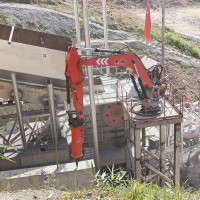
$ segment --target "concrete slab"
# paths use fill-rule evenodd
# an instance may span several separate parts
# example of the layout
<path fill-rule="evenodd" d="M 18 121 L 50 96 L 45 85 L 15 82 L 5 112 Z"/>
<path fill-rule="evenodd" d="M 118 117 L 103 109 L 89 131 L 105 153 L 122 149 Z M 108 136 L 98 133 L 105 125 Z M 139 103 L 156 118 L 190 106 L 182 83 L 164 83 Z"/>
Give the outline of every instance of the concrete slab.
<path fill-rule="evenodd" d="M 11 189 L 13 191 L 17 190 L 21 190 L 23 187 L 23 189 L 27 189 L 33 186 L 30 185 L 29 178 L 27 177 L 19 177 L 17 178 L 12 178 L 10 179 Z"/>
<path fill-rule="evenodd" d="M 117 148 L 112 145 L 106 145 L 108 146 L 104 146 L 102 150 L 101 149 L 100 154 L 102 158 L 101 162 L 103 166 L 110 165 L 110 164 L 114 164 L 125 163 L 125 148 L 124 146 L 120 147 Z"/>
<path fill-rule="evenodd" d="M 26 167 L 40 165 L 42 163 L 44 163 L 43 156 L 42 154 L 35 154 L 37 155 L 32 154 L 34 155 L 25 156 L 21 156 L 20 158 L 21 162 L 21 166 L 19 167 Z"/>
<path fill-rule="evenodd" d="M 6 179 L 4 180 L 0 180 L 0 191 L 11 191 L 12 190 L 11 187 L 11 183 L 10 179 Z"/>
<path fill-rule="evenodd" d="M 63 189 L 74 189 L 78 187 L 77 179 L 77 175 L 76 171 L 73 171 L 69 172 L 64 172 L 56 174 L 55 178 L 56 182 L 55 180 L 56 184 L 56 188 Z"/>
<path fill-rule="evenodd" d="M 14 157 L 16 158 L 11 158 L 14 162 L 14 163 L 7 160 L 0 159 L 0 170 L 3 171 L 1 170 L 11 169 L 20 168 L 21 164 L 21 161 L 19 157 Z"/>
<path fill-rule="evenodd" d="M 80 188 L 84 188 L 90 185 L 91 183 L 92 185 L 93 176 L 89 173 L 92 173 L 92 169 L 87 169 L 83 170 L 77 170 L 77 186 Z"/>
<path fill-rule="evenodd" d="M 88 160 L 86 161 L 81 161 L 79 162 L 79 166 L 77 169 L 75 163 L 72 163 L 60 164 L 58 170 L 56 165 L 52 165 L 43 167 L 29 168 L 15 170 L 5 171 L 0 174 L 0 190 L 13 190 L 11 191 L 32 188 L 40 188 L 44 187 L 45 181 L 49 176 L 51 180 L 55 187 L 59 188 L 63 188 L 74 189 L 78 187 L 85 187 L 89 185 L 91 183 L 92 179 L 92 175 L 87 172 L 91 172 L 91 163 L 95 163 L 94 162 L 93 160 Z"/>
<path fill-rule="evenodd" d="M 27 150 L 13 153 L 14 152 L 7 152 L 5 155 L 17 163 L 13 163 L 9 161 L 0 159 L 0 169 L 1 171 L 11 169 L 16 169 L 30 167 L 42 165 L 52 164 L 56 163 L 55 152 L 53 145 L 50 140 L 49 142 L 48 140 L 48 145 L 44 147 L 46 151 L 41 151 L 40 146 L 37 146 L 39 147 L 33 149 L 32 144 L 33 146 L 33 143 L 29 143 Z M 69 146 L 68 146 L 66 138 L 63 138 L 59 140 L 58 151 L 58 161 L 59 163 L 68 162 L 70 159 L 70 153 Z"/>
<path fill-rule="evenodd" d="M 40 175 L 33 175 L 35 176 L 30 176 L 28 177 L 29 181 L 29 186 L 30 188 L 33 187 L 36 189 L 41 189 L 44 185 L 44 180 L 42 176 Z"/>
<path fill-rule="evenodd" d="M 0 180 L 2 180 L 10 178 L 11 174 L 10 171 L 4 171 L 0 173 Z"/>

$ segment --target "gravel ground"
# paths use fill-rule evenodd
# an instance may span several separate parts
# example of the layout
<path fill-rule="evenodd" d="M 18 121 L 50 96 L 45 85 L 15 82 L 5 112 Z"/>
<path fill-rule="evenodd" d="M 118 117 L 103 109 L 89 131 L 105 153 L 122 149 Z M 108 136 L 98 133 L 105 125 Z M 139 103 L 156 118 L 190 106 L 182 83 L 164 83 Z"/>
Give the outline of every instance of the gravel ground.
<path fill-rule="evenodd" d="M 27 190 L 21 190 L 13 192 L 0 192 L 0 199 L 3 200 L 60 200 L 63 194 L 65 194 L 66 193 L 59 190 L 54 189 L 46 190 L 47 189 L 35 190 L 29 189 Z"/>
<path fill-rule="evenodd" d="M 187 6 L 188 7 L 179 7 L 175 6 L 175 7 L 166 8 L 165 15 L 165 26 L 169 27 L 173 29 L 181 34 L 191 37 L 193 37 L 196 42 L 197 40 L 199 47 L 200 45 L 200 2 L 196 2 L 195 4 Z M 158 9 L 151 9 L 151 18 L 152 22 L 155 22 L 161 25 L 162 21 L 162 14 L 161 7 L 156 8 Z M 143 9 L 139 9 L 136 14 L 144 19 L 145 15 L 145 10 Z"/>
<path fill-rule="evenodd" d="M 49 29 L 43 31 L 50 33 L 66 36 L 66 30 L 70 30 L 74 28 L 74 21 L 72 16 L 48 9 L 46 9 L 36 6 L 24 4 L 4 3 L 4 1 L 0 0 L 0 14 L 7 15 L 12 23 L 14 23 L 22 17 L 26 20 L 35 20 L 40 24 L 47 25 Z M 198 91 L 197 84 L 200 74 L 200 70 L 196 69 L 200 66 L 199 60 L 191 58 L 170 47 L 166 47 L 166 62 L 170 63 L 172 61 L 178 63 L 176 66 L 173 62 L 169 67 L 169 74 L 175 85 L 186 86 L 185 97 L 186 95 L 186 100 L 195 101 L 198 97 Z M 170 7 L 166 8 L 166 26 L 170 27 L 190 38 L 198 44 L 200 45 L 200 3 L 196 1 L 196 3 L 187 7 Z M 121 44 L 125 43 L 131 46 L 132 48 L 139 47 L 148 51 L 156 57 L 158 61 L 161 60 L 161 45 L 156 42 L 152 42 L 150 45 L 146 43 L 144 39 L 140 38 L 135 35 L 131 35 L 121 31 L 111 31 L 110 29 L 109 36 L 113 43 L 117 43 Z M 0 200 L 30 200 L 34 199 L 43 200 L 56 200 L 60 198 L 63 192 L 59 190 L 25 190 L 13 192 L 6 192 L 0 193 Z M 151 10 L 152 21 L 154 22 L 161 23 L 161 15 L 160 4 Z M 99 25 L 92 23 L 91 26 L 91 32 L 97 32 L 101 35 L 103 35 L 103 28 Z M 144 18 L 145 14 L 145 9 L 137 9 L 137 15 Z M 179 0 L 175 4 L 187 5 L 187 1 Z M 197 67 L 188 69 L 186 68 L 181 68 L 180 63 L 187 66 L 195 66 Z M 102 43 L 102 39 L 97 41 L 92 41 L 95 43 Z M 156 1 L 160 3 L 161 1 Z"/>

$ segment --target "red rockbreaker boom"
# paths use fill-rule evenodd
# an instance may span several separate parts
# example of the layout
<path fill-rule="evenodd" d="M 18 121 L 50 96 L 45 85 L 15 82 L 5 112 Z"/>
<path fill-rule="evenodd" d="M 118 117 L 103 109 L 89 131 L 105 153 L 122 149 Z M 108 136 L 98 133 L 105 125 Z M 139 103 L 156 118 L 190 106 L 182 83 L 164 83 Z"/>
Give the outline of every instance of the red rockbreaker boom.
<path fill-rule="evenodd" d="M 67 89 L 67 103 L 70 104 L 70 90 L 72 95 L 75 111 L 68 111 L 69 120 L 69 124 L 71 129 L 72 135 L 72 156 L 76 159 L 82 157 L 82 147 L 84 140 L 84 118 L 83 95 L 83 80 L 84 82 L 83 66 L 104 66 L 125 67 L 131 69 L 131 77 L 132 81 L 137 93 L 140 100 L 144 100 L 149 99 L 147 107 L 149 109 L 154 108 L 159 105 L 155 103 L 155 99 L 152 104 L 150 99 L 154 98 L 158 98 L 164 95 L 165 91 L 165 85 L 162 80 L 163 66 L 159 65 L 156 65 L 147 70 L 146 69 L 138 56 L 132 53 L 128 52 L 97 49 L 94 49 L 94 52 L 106 52 L 111 54 L 101 55 L 80 56 L 77 52 L 77 48 L 71 46 L 68 50 L 66 58 L 66 68 L 65 72 Z M 135 79 L 135 75 L 138 79 L 139 87 Z"/>

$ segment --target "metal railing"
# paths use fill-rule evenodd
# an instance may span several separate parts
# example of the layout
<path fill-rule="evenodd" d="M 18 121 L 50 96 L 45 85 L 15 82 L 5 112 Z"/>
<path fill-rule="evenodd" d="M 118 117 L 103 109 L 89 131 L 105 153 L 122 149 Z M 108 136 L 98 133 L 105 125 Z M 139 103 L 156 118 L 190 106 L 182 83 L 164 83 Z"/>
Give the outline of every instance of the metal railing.
<path fill-rule="evenodd" d="M 174 118 L 183 116 L 183 96 L 181 92 L 170 82 L 166 79 L 164 79 L 164 82 L 166 86 L 165 96 L 164 97 L 148 99 L 149 100 L 138 100 L 135 98 L 131 97 L 122 84 L 118 81 L 117 80 L 116 89 L 116 96 L 129 114 L 129 115 L 134 122 L 151 121 L 165 119 Z M 152 107 L 150 111 L 155 113 L 155 117 L 150 117 L 149 114 L 149 109 L 148 107 L 150 102 L 154 102 L 155 101 L 159 102 L 160 112 L 158 112 L 158 108 L 153 109 Z M 143 115 L 143 117 L 139 119 L 136 118 L 137 112 L 142 109 Z"/>

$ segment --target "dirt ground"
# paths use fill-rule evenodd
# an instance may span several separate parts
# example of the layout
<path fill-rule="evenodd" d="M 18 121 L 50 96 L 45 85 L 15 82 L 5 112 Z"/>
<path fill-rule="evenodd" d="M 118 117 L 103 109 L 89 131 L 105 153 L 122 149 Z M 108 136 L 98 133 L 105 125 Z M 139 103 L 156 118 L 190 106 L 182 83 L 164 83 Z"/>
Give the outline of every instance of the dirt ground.
<path fill-rule="evenodd" d="M 200 14 L 199 10 L 200 8 L 200 4 L 199 0 L 194 1 L 180 0 L 175 1 L 173 0 L 167 0 L 166 19 L 166 26 L 170 27 L 181 33 L 183 33 L 188 36 L 192 36 L 195 37 L 198 44 L 200 43 Z M 198 81 L 200 81 L 200 69 L 194 68 L 185 68 L 178 65 L 174 63 L 169 63 L 168 67 L 168 71 L 169 79 L 179 88 L 183 89 L 184 99 L 186 101 L 196 101 L 199 95 L 198 92 Z M 56 200 L 61 199 L 62 191 L 58 190 L 46 190 L 43 189 L 39 190 L 25 190 L 13 192 L 0 192 L 0 200 Z M 161 23 L 161 16 L 160 3 L 156 6 L 151 11 L 152 21 L 157 23 Z M 131 14 L 136 13 L 143 21 L 144 17 L 145 9 L 141 9 L 137 8 L 137 10 L 127 10 Z M 108 8 L 115 11 L 119 10 L 119 6 L 112 8 L 112 5 L 116 5 L 116 1 L 110 0 L 108 3 Z M 126 9 L 122 9 L 121 11 L 123 18 L 125 15 Z M 95 1 L 101 6 L 98 0 Z M 156 1 L 159 3 L 162 1 Z"/>
<path fill-rule="evenodd" d="M 165 9 L 165 26 L 173 29 L 177 32 L 179 33 L 190 37 L 194 37 L 198 41 L 199 47 L 200 45 L 200 2 L 194 2 L 194 4 L 186 6 L 177 7 L 172 6 Z M 159 7 L 155 9 L 151 9 L 151 19 L 152 21 L 161 25 L 162 23 L 162 12 L 161 7 Z M 145 16 L 145 10 L 143 9 L 137 9 L 136 14 L 144 20 Z"/>
<path fill-rule="evenodd" d="M 169 79 L 176 87 L 180 89 L 184 96 L 184 101 L 188 101 L 193 102 L 197 101 L 199 97 L 199 93 L 200 73 L 200 69 L 194 68 L 185 68 L 173 63 L 171 65 L 169 62 L 168 69 L 168 73 Z"/>
<path fill-rule="evenodd" d="M 13 192 L 0 192 L 0 199 L 3 200 L 58 200 L 62 199 L 62 195 L 63 195 L 66 193 L 60 190 L 50 189 L 33 190 L 29 189 L 30 190 L 21 190 Z"/>

